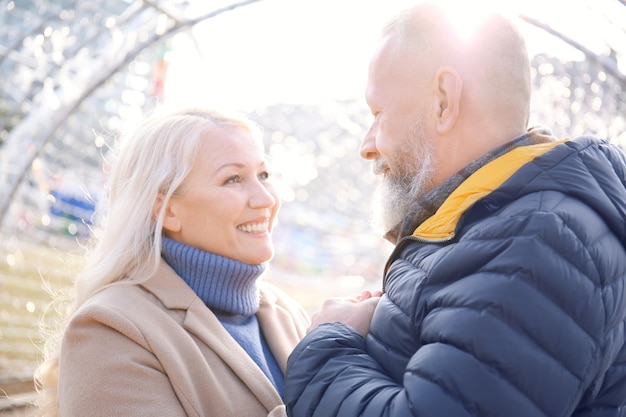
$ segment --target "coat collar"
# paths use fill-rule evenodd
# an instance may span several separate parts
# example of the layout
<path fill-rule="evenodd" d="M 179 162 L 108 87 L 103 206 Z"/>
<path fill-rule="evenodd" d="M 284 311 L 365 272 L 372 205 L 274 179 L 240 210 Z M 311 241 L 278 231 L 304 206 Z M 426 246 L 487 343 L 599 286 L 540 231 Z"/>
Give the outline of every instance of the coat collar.
<path fill-rule="evenodd" d="M 412 202 L 402 222 L 384 235 L 385 238 L 395 244 L 401 239 L 412 234 L 426 220 L 435 215 L 437 211 L 456 190 L 479 170 L 495 160 L 517 148 L 554 142 L 556 140 L 551 134 L 550 130 L 542 127 L 532 127 L 524 134 L 484 154 L 473 161 L 436 187 L 428 192 L 416 201 Z M 440 235 L 435 240 L 449 239 Z"/>
<path fill-rule="evenodd" d="M 421 239 L 434 241 L 453 238 L 456 226 L 462 214 L 473 204 L 500 186 L 525 164 L 542 155 L 567 140 L 561 140 L 516 148 L 491 162 L 479 169 L 460 185 L 443 203 L 434 215 L 419 225 L 413 232 L 413 236 Z"/>
<path fill-rule="evenodd" d="M 272 410 L 283 402 L 280 396 L 271 382 L 243 349 L 221 324 L 217 318 L 195 293 L 171 267 L 161 259 L 157 272 L 141 286 L 158 298 L 168 310 L 186 310 L 181 325 L 205 345 L 217 354 L 248 387 L 268 410 Z M 279 364 L 281 360 L 277 357 Z"/>

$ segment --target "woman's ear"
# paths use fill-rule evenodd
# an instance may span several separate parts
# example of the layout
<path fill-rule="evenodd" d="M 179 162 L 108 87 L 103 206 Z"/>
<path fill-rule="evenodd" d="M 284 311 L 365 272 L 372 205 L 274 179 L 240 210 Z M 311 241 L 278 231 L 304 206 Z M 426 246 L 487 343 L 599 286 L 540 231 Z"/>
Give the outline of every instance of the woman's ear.
<path fill-rule="evenodd" d="M 458 72 L 452 67 L 446 66 L 438 69 L 435 80 L 437 89 L 436 94 L 436 101 L 437 109 L 436 126 L 438 134 L 444 134 L 449 132 L 454 126 L 459 116 L 461 95 L 463 84 L 462 80 Z"/>
<path fill-rule="evenodd" d="M 179 232 L 181 228 L 181 224 L 179 220 L 175 214 L 175 210 L 173 209 L 172 200 L 170 199 L 167 203 L 165 207 L 165 211 L 163 219 L 163 228 L 168 232 Z M 161 210 L 162 210 L 164 202 L 164 196 L 161 194 L 159 194 L 156 200 L 154 205 L 152 214 L 154 219 L 157 219 Z"/>

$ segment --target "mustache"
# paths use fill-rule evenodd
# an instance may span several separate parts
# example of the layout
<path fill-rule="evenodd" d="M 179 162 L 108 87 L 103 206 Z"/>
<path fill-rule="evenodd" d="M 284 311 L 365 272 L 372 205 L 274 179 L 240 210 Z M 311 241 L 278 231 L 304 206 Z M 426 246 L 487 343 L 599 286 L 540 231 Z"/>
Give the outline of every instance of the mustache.
<path fill-rule="evenodd" d="M 384 174 L 387 169 L 389 168 L 387 162 L 382 158 L 377 158 L 377 159 L 373 161 L 372 168 L 373 173 L 376 175 L 380 175 Z"/>

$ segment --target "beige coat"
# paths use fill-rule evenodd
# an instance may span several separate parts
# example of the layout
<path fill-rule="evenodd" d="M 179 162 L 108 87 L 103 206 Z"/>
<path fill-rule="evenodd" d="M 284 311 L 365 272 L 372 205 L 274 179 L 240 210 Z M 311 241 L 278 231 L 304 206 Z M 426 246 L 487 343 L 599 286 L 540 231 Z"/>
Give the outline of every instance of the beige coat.
<path fill-rule="evenodd" d="M 60 417 L 124 416 L 159 416 L 246 417 L 285 416 L 284 406 L 278 393 L 265 375 L 191 289 L 166 263 L 162 262 L 157 273 L 143 285 L 118 285 L 105 289 L 82 306 L 70 322 L 62 343 L 58 395 Z M 309 323 L 307 315 L 297 304 L 271 285 L 264 282 L 261 286 L 261 306 L 257 315 L 261 328 L 278 363 L 284 373 L 289 353 L 304 334 Z"/>

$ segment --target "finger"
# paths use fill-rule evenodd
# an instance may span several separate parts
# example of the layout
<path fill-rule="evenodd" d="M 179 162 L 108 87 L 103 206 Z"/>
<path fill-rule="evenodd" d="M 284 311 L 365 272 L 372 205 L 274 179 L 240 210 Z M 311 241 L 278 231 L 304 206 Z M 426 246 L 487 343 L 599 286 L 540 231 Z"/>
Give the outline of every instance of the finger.
<path fill-rule="evenodd" d="M 372 295 L 373 294 L 369 291 L 367 290 L 363 290 L 361 294 L 356 297 L 357 300 L 360 301 L 370 298 Z"/>

